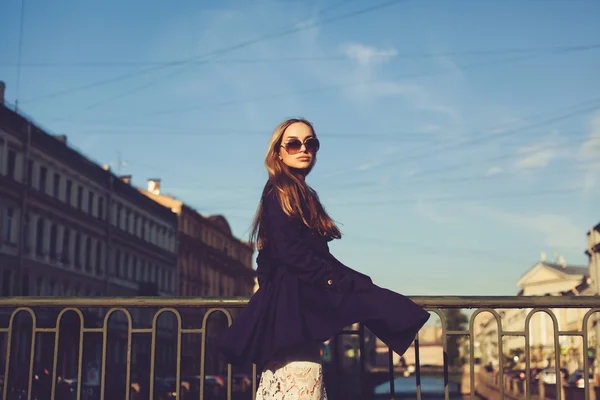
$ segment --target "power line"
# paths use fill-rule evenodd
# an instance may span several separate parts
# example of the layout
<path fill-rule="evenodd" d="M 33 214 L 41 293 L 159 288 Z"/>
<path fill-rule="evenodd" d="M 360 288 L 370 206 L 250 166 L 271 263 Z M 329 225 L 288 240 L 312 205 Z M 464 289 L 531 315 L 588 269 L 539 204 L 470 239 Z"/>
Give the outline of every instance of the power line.
<path fill-rule="evenodd" d="M 377 169 L 387 167 L 395 166 L 411 160 L 420 159 L 425 157 L 429 157 L 437 152 L 450 150 L 467 146 L 471 146 L 486 141 L 492 141 L 496 139 L 501 139 L 518 134 L 530 129 L 549 125 L 556 122 L 570 118 L 574 116 L 592 112 L 600 108 L 600 97 L 594 99 L 585 101 L 571 108 L 581 108 L 556 116 L 551 117 L 541 121 L 503 132 L 504 133 L 491 136 L 482 136 L 467 140 L 457 143 L 439 146 L 433 148 L 429 147 L 424 151 L 401 159 L 382 164 L 376 167 Z"/>
<path fill-rule="evenodd" d="M 498 252 L 491 250 L 487 250 L 468 248 L 463 248 L 451 246 L 442 246 L 438 244 L 430 246 L 421 242 L 416 242 L 385 237 L 373 237 L 351 234 L 353 235 L 346 235 L 346 238 L 357 239 L 361 241 L 373 241 L 385 245 L 401 246 L 406 247 L 410 250 L 413 251 L 418 248 L 421 254 L 442 256 L 453 256 L 457 258 L 463 258 L 468 254 L 476 256 L 483 256 L 489 259 L 500 260 L 513 263 L 518 262 L 516 259 L 508 258 Z M 438 253 L 441 251 L 445 252 L 442 254 Z"/>
<path fill-rule="evenodd" d="M 254 103 L 292 96 L 306 95 L 340 89 L 381 83 L 380 80 L 371 79 L 369 80 L 348 83 L 334 84 L 304 89 L 275 93 L 244 99 L 235 99 L 221 102 L 200 104 L 189 106 L 150 111 L 139 115 L 147 118 L 151 117 L 185 113 L 219 107 L 223 107 Z M 498 65 L 511 63 L 526 60 L 537 56 L 534 54 L 489 61 L 471 63 L 457 66 L 462 70 L 471 70 L 493 65 Z M 438 69 L 433 71 L 413 73 L 391 79 L 394 81 L 438 75 L 454 70 L 454 67 Z M 114 121 L 121 119 L 131 118 L 130 114 L 127 115 L 108 119 Z M 72 113 L 69 115 L 53 121 L 59 121 L 67 119 L 79 113 Z M 571 50 L 554 53 L 554 55 L 565 54 L 581 50 Z M 107 122 L 106 117 L 100 120 L 86 122 Z M 84 112 L 96 106 L 94 105 L 79 112 Z"/>
<path fill-rule="evenodd" d="M 494 199 L 515 199 L 542 196 L 559 195 L 579 192 L 586 188 L 583 186 L 580 187 L 544 190 L 529 192 L 503 192 L 479 196 L 446 196 L 423 198 L 409 198 L 389 200 L 369 201 L 342 203 L 338 203 L 335 207 L 360 206 L 394 205 L 409 204 L 419 201 L 432 203 L 479 200 Z"/>
<path fill-rule="evenodd" d="M 456 163 L 451 165 L 447 165 L 437 168 L 430 169 L 418 172 L 412 177 L 419 178 L 428 175 L 456 170 L 468 166 L 478 165 L 485 163 L 503 161 L 526 156 L 525 154 L 510 153 L 508 154 L 503 154 L 483 160 L 479 162 L 472 162 L 474 161 Z M 536 148 L 534 152 L 553 149 L 561 147 L 563 148 L 568 145 L 575 145 L 583 143 L 589 140 L 589 138 L 583 138 L 583 139 L 572 141 L 568 143 L 550 144 Z"/>
<path fill-rule="evenodd" d="M 519 54 L 530 54 L 543 55 L 547 53 L 588 50 L 598 48 L 600 44 L 581 45 L 503 49 L 487 49 L 434 52 L 406 52 L 393 54 L 393 58 L 416 59 L 425 59 L 441 57 L 474 56 L 493 56 Z M 22 68 L 46 68 L 63 67 L 82 68 L 94 68 L 117 67 L 115 68 L 150 66 L 170 66 L 176 64 L 186 63 L 192 65 L 207 65 L 206 60 L 187 61 L 183 59 L 167 61 L 103 61 L 39 62 L 20 63 Z M 344 55 L 318 57 L 314 56 L 267 58 L 254 58 L 211 60 L 209 64 L 269 64 L 311 62 L 348 62 L 348 57 Z M 0 66 L 16 66 L 16 63 L 0 62 Z"/>
<path fill-rule="evenodd" d="M 380 4 L 363 8 L 359 10 L 317 21 L 311 23 L 299 24 L 292 28 L 287 28 L 274 32 L 265 34 L 257 38 L 245 41 L 204 54 L 186 59 L 173 62 L 126 74 L 85 85 L 55 92 L 32 99 L 26 101 L 29 103 L 65 95 L 121 81 L 173 67 L 181 66 L 185 66 L 195 61 L 203 60 L 202 63 L 210 63 L 210 57 L 224 54 L 247 47 L 263 41 L 270 40 L 317 27 L 344 20 L 391 6 L 398 3 L 407 1 L 409 0 L 391 0 Z M 156 85 L 156 79 L 152 81 L 98 102 L 84 109 L 83 112 L 114 100 L 144 89 L 152 85 Z M 182 68 L 177 71 L 164 76 L 160 79 L 165 80 L 184 72 L 187 68 Z"/>
<path fill-rule="evenodd" d="M 21 6 L 20 25 L 19 30 L 18 53 L 17 60 L 16 83 L 16 90 L 15 107 L 15 111 L 17 111 L 18 107 L 20 91 L 21 73 L 22 54 L 23 40 L 24 22 L 25 0 L 21 0 Z"/>

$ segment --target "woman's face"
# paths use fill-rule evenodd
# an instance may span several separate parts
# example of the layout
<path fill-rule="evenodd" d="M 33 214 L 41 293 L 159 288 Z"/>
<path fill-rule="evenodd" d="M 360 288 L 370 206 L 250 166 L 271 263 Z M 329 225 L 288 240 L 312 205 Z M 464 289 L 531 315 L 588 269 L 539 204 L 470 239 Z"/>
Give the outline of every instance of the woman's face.
<path fill-rule="evenodd" d="M 279 157 L 288 167 L 300 170 L 310 168 L 315 160 L 316 153 L 319 148 L 319 143 L 311 128 L 302 122 L 297 122 L 290 125 L 285 131 L 282 137 L 281 146 L 279 149 Z"/>

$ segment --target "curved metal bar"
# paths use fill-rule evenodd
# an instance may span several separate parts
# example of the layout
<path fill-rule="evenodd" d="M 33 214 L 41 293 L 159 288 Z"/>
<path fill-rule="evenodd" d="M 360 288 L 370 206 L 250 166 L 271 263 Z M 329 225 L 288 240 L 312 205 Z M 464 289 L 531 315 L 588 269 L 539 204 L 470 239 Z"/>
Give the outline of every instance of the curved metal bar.
<path fill-rule="evenodd" d="M 208 318 L 212 313 L 221 312 L 227 317 L 227 327 L 231 326 L 233 320 L 230 312 L 224 308 L 212 308 L 207 310 L 203 318 L 202 325 L 201 353 L 200 374 L 200 387 L 201 399 L 204 395 L 205 377 L 205 364 L 206 360 L 205 356 L 206 346 L 207 326 Z M 231 399 L 232 379 L 232 366 L 228 362 L 227 371 L 228 380 L 227 385 L 227 399 Z M 255 380 L 257 375 L 253 375 L 253 383 Z M 253 392 L 253 400 L 255 395 Z"/>
<path fill-rule="evenodd" d="M 25 312 L 29 313 L 32 319 L 32 343 L 35 344 L 35 334 L 37 327 L 37 318 L 35 312 L 29 307 L 17 307 L 11 314 L 9 319 L 7 339 L 6 354 L 5 367 L 4 371 L 3 398 L 8 399 L 8 383 L 10 364 L 12 345 L 12 334 L 14 321 L 17 314 L 21 312 Z M 28 387 L 29 399 L 30 399 L 32 387 L 32 377 L 34 348 L 32 344 L 31 350 L 29 378 Z"/>
<path fill-rule="evenodd" d="M 559 330 L 558 321 L 553 311 L 547 308 L 538 307 L 531 310 L 526 317 L 525 324 L 526 332 L 529 333 L 529 329 L 528 329 L 532 316 L 537 313 L 540 312 L 546 313 L 551 318 L 553 325 L 553 334 L 555 353 L 555 361 L 556 383 L 556 400 L 561 400 L 562 396 L 562 379 L 560 371 L 560 359 L 559 338 L 558 334 Z M 529 346 L 528 340 L 529 334 L 527 334 L 526 342 Z"/>
<path fill-rule="evenodd" d="M 501 326 L 499 313 L 492 309 L 488 309 L 482 308 L 473 312 L 469 320 L 469 329 L 470 333 L 469 337 L 470 347 L 470 360 L 469 364 L 470 374 L 470 396 L 471 400 L 475 400 L 475 373 L 474 369 L 475 365 L 474 361 L 474 328 L 475 318 L 480 314 L 484 312 L 490 313 L 496 320 L 499 326 Z"/>
<path fill-rule="evenodd" d="M 177 322 L 177 352 L 176 375 L 176 398 L 180 399 L 180 389 L 181 385 L 180 381 L 181 377 L 180 363 L 181 349 L 181 340 L 182 320 L 180 312 L 173 308 L 162 308 L 154 313 L 152 324 L 151 356 L 150 375 L 150 400 L 153 400 L 154 396 L 154 390 L 155 358 L 156 336 L 158 331 L 157 322 L 160 315 L 167 312 L 171 312 L 175 315 Z"/>
<path fill-rule="evenodd" d="M 600 313 L 600 308 L 594 308 L 589 310 L 583 317 L 582 323 L 583 339 L 582 337 L 583 345 L 584 371 L 584 392 L 585 400 L 589 400 L 590 395 L 589 380 L 589 375 L 588 338 L 589 320 L 591 316 L 596 313 Z M 597 336 L 596 340 L 599 341 L 600 340 Z M 600 321 L 597 322 L 600 323 Z M 595 356 L 598 357 L 598 355 Z"/>
<path fill-rule="evenodd" d="M 448 370 L 448 350 L 447 337 L 446 333 L 448 329 L 447 326 L 447 320 L 445 314 L 438 308 L 430 308 L 428 307 L 424 310 L 437 314 L 440 319 L 442 327 L 443 346 L 443 350 L 444 386 L 444 392 L 445 400 L 449 400 L 450 399 L 448 383 L 449 379 L 448 378 L 449 373 Z M 421 390 L 420 385 L 417 389 L 418 398 L 421 396 Z"/>
<path fill-rule="evenodd" d="M 105 400 L 106 371 L 108 332 L 108 320 L 112 314 L 119 311 L 124 313 L 127 319 L 128 326 L 127 333 L 127 361 L 128 359 L 126 370 L 126 400 L 128 400 L 130 396 L 130 373 L 131 365 L 130 360 L 131 354 L 132 324 L 133 326 L 132 317 L 130 311 L 122 307 L 113 307 L 107 311 L 104 318 L 102 330 L 103 338 L 102 366 L 101 379 L 101 388 L 100 399 Z"/>
<path fill-rule="evenodd" d="M 489 308 L 480 308 L 471 315 L 469 323 L 471 332 L 473 332 L 474 322 L 475 318 L 480 314 L 484 312 L 488 312 L 493 316 L 496 321 L 497 325 L 498 339 L 498 351 L 499 363 L 503 357 L 502 340 L 503 336 L 502 319 L 500 315 L 496 310 Z M 504 398 L 504 373 L 503 368 L 499 368 L 499 384 L 500 398 Z M 471 398 L 474 399 L 474 364 L 471 360 L 470 364 L 471 388 L 472 386 Z"/>
<path fill-rule="evenodd" d="M 55 332 L 55 341 L 53 363 L 52 381 L 51 400 L 55 399 L 56 382 L 58 351 L 60 335 L 60 323 L 65 313 L 73 310 L 80 318 L 80 344 L 79 342 L 80 353 L 78 367 L 77 398 L 80 398 L 81 388 L 81 364 L 82 354 L 83 334 L 82 330 L 84 322 L 83 314 L 79 308 L 68 307 L 60 311 L 56 319 Z"/>

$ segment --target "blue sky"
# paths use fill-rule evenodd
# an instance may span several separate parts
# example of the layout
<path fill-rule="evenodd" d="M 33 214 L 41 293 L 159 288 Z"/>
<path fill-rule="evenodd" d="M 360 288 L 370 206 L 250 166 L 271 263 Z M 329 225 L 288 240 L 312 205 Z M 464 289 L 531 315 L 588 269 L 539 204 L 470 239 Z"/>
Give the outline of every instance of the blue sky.
<path fill-rule="evenodd" d="M 296 0 L 142 2 L 113 0 L 98 2 L 25 0 L 20 77 L 18 72 L 20 0 L 4 0 L 1 5 L 0 48 L 0 78 L 7 83 L 7 98 L 51 132 L 68 135 L 70 143 L 100 163 L 110 163 L 123 174 L 132 174 L 136 185 L 144 186 L 147 178 L 162 177 L 164 189 L 206 214 L 225 214 L 237 236 L 246 237 L 266 176 L 262 160 L 272 129 L 283 119 L 299 115 L 313 121 L 322 144 L 317 165 L 309 179 L 332 216 L 340 222 L 345 238 L 330 245 L 333 253 L 348 265 L 370 275 L 377 284 L 411 295 L 511 295 L 517 291 L 515 283 L 540 257 L 540 252 L 563 255 L 568 263 L 585 265 L 586 231 L 600 221 L 600 28 L 600 2 L 593 0 L 514 0 L 304 1 Z"/>

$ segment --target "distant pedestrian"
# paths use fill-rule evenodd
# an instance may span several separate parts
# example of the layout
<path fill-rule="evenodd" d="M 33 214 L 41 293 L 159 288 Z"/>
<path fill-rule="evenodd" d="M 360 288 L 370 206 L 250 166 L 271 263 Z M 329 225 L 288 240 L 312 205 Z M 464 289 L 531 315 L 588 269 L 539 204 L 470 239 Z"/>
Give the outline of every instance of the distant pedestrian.
<path fill-rule="evenodd" d="M 317 400 L 328 399 L 323 381 L 320 354 L 320 345 L 345 327 L 357 322 L 363 323 L 395 352 L 402 355 L 411 344 L 416 334 L 429 318 L 429 314 L 406 297 L 373 284 L 369 277 L 344 265 L 329 252 L 328 241 L 341 238 L 340 231 L 320 202 L 316 192 L 306 183 L 305 178 L 314 167 L 320 144 L 312 125 L 304 119 L 289 119 L 280 124 L 273 133 L 265 160 L 268 176 L 253 225 L 252 240 L 258 250 L 257 265 L 259 288 L 248 304 L 220 339 L 219 347 L 231 364 L 251 360 L 262 372 L 256 399 L 296 399 Z"/>

